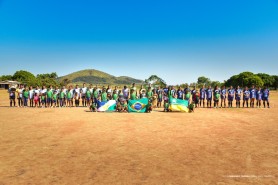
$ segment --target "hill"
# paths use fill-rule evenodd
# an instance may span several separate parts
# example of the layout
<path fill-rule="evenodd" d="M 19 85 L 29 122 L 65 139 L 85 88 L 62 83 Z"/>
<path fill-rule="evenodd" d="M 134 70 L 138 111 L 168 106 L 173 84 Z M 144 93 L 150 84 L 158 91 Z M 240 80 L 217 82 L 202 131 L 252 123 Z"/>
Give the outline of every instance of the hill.
<path fill-rule="evenodd" d="M 141 80 L 135 79 L 130 77 L 124 76 L 117 77 L 101 71 L 93 69 L 85 69 L 87 70 L 83 70 L 72 73 L 58 78 L 58 82 L 60 82 L 66 79 L 70 80 L 71 83 L 80 84 L 84 83 L 101 84 L 126 84 L 128 85 L 132 83 L 143 83 L 143 81 Z"/>

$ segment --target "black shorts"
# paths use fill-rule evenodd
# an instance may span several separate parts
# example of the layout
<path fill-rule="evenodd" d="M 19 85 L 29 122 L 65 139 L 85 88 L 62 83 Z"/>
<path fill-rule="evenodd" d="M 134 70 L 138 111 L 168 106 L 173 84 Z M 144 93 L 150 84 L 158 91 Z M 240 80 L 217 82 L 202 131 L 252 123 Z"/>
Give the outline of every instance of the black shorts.
<path fill-rule="evenodd" d="M 15 96 L 10 96 L 11 101 L 12 100 L 15 100 Z"/>

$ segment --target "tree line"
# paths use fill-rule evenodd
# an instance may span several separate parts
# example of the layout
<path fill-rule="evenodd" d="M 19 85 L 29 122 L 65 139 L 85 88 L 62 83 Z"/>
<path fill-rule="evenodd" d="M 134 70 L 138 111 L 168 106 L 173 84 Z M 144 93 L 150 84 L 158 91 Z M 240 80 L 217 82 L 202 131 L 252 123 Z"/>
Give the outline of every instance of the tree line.
<path fill-rule="evenodd" d="M 198 77 L 197 82 L 189 84 L 186 83 L 177 85 L 182 87 L 189 86 L 194 87 L 200 87 L 204 85 L 209 86 L 219 86 L 219 87 L 224 85 L 228 87 L 231 86 L 237 87 L 236 86 L 246 87 L 244 86 L 252 87 L 250 86 L 254 85 L 258 87 L 263 87 L 265 86 L 269 88 L 277 90 L 278 84 L 278 75 L 273 75 L 262 73 L 255 74 L 251 72 L 243 72 L 232 76 L 228 79 L 223 82 L 215 81 L 211 81 L 210 78 L 203 76 Z M 71 83 L 71 80 L 65 79 L 59 82 L 57 73 L 55 72 L 35 75 L 27 71 L 21 70 L 16 72 L 12 75 L 6 75 L 0 76 L 0 81 L 9 80 L 13 80 L 18 81 L 28 86 L 43 86 L 41 85 L 51 86 L 49 85 L 55 86 L 59 85 L 62 86 L 67 85 Z M 153 75 L 144 81 L 147 83 L 151 83 L 163 87 L 167 85 L 165 81 L 156 75 Z"/>

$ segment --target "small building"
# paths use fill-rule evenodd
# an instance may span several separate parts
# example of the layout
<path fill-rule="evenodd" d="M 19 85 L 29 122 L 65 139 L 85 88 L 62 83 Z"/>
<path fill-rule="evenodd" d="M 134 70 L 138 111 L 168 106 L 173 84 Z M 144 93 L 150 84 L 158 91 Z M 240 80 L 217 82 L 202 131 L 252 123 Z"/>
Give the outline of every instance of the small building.
<path fill-rule="evenodd" d="M 1 81 L 0 84 L 0 89 L 9 89 L 9 87 L 12 87 L 17 88 L 21 83 L 17 81 L 4 80 L 6 81 Z"/>

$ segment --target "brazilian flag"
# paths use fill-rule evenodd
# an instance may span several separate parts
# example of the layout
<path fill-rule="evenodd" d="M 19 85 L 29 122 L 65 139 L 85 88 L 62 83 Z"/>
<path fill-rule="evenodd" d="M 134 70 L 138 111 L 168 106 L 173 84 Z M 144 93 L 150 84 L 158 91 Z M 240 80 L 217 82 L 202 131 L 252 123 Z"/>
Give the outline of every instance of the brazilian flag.
<path fill-rule="evenodd" d="M 149 102 L 148 98 L 141 98 L 143 99 L 135 100 L 129 100 L 128 103 L 128 112 L 141 113 L 145 113 L 147 110 L 148 106 L 148 102 Z"/>
<path fill-rule="evenodd" d="M 182 100 L 174 98 L 170 98 L 169 101 L 169 110 L 173 111 L 184 112 L 189 112 L 188 105 L 188 101 L 186 100 Z"/>

